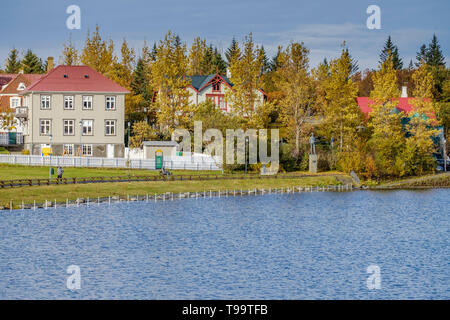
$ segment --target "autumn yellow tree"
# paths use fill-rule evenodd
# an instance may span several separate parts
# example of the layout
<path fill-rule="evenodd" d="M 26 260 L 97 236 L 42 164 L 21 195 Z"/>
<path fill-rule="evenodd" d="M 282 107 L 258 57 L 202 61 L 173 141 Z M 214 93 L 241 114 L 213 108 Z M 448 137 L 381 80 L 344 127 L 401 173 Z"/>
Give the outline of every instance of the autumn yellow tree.
<path fill-rule="evenodd" d="M 323 87 L 326 98 L 322 105 L 323 115 L 323 120 L 321 124 L 321 133 L 329 140 L 333 137 L 339 145 L 340 152 L 342 152 L 344 147 L 350 148 L 357 135 L 357 127 L 362 123 L 363 119 L 362 114 L 356 102 L 358 87 L 356 83 L 352 81 L 351 72 L 352 64 L 349 56 L 345 49 L 342 49 L 341 57 L 331 60 L 329 64 L 329 76 L 323 80 Z"/>
<path fill-rule="evenodd" d="M 152 78 L 153 86 L 157 92 L 156 105 L 158 112 L 157 116 L 160 129 L 164 131 L 166 136 L 170 136 L 174 129 L 178 127 L 187 128 L 189 122 L 191 111 L 191 107 L 189 103 L 189 93 L 185 88 L 190 84 L 190 80 L 186 76 L 188 68 L 188 59 L 186 55 L 186 44 L 181 44 L 178 37 L 170 31 L 165 36 L 163 40 L 159 42 L 156 52 L 156 60 L 151 66 Z"/>
<path fill-rule="evenodd" d="M 64 47 L 63 49 L 62 56 L 60 59 L 60 64 L 65 65 L 71 66 L 74 65 L 78 65 L 80 59 L 78 51 L 75 47 L 73 43 L 71 38 L 70 37 L 68 41 L 64 43 Z"/>
<path fill-rule="evenodd" d="M 372 131 L 372 135 L 369 141 L 369 145 L 376 165 L 379 176 L 401 176 L 405 174 L 405 165 L 402 159 L 401 155 L 405 142 L 405 134 L 402 128 L 401 120 L 405 115 L 396 109 L 400 92 L 397 85 L 397 77 L 391 54 L 383 63 L 378 71 L 374 73 L 373 78 L 374 88 L 371 93 L 371 97 L 374 103 L 370 115 L 369 127 Z"/>
<path fill-rule="evenodd" d="M 433 92 L 435 85 L 432 73 L 429 70 L 426 65 L 422 65 L 413 73 L 412 78 L 415 87 L 413 94 L 415 98 L 412 102 L 413 107 L 409 114 L 409 122 L 406 126 L 409 136 L 406 140 L 406 144 L 403 156 L 405 163 L 405 173 L 409 175 L 420 175 L 424 173 L 433 171 L 435 164 L 432 153 L 436 150 L 432 139 L 438 132 L 435 128 L 437 123 L 435 116 L 436 115 L 435 104 L 433 100 Z"/>
<path fill-rule="evenodd" d="M 257 52 L 258 48 L 254 44 L 251 32 L 249 35 L 245 37 L 243 52 L 241 55 L 240 49 L 237 49 L 231 57 L 229 68 L 231 75 L 230 81 L 233 83 L 233 90 L 228 92 L 226 97 L 229 103 L 233 106 L 231 111 L 236 115 L 243 118 L 250 118 L 255 110 L 258 106 L 258 92 L 262 84 L 260 76 L 261 66 L 261 62 L 258 58 Z"/>
<path fill-rule="evenodd" d="M 202 73 L 202 63 L 207 49 L 206 44 L 206 40 L 202 40 L 200 37 L 196 37 L 198 38 L 195 38 L 191 48 L 189 52 L 189 63 L 188 74 L 191 75 L 201 75 Z"/>
<path fill-rule="evenodd" d="M 89 31 L 82 51 L 81 58 L 81 63 L 91 67 L 97 71 L 109 77 L 116 62 L 116 58 L 114 54 L 114 44 L 111 39 L 107 42 L 101 38 L 99 26 L 97 24 L 95 32 L 90 35 Z"/>
<path fill-rule="evenodd" d="M 132 137 L 130 137 L 130 147 L 133 148 L 141 148 L 144 141 L 148 141 L 155 140 L 158 136 L 156 130 L 152 128 L 149 124 L 144 121 L 138 121 L 133 124 L 132 129 Z"/>
<path fill-rule="evenodd" d="M 277 84 L 278 90 L 282 92 L 282 97 L 278 101 L 281 121 L 285 128 L 288 138 L 292 143 L 294 147 L 293 155 L 296 159 L 300 156 L 301 142 L 311 130 L 311 126 L 307 120 L 316 113 L 317 106 L 315 96 L 314 82 L 309 72 L 309 61 L 308 57 L 309 51 L 303 44 L 293 42 L 285 49 L 280 51 L 278 58 L 277 79 Z"/>

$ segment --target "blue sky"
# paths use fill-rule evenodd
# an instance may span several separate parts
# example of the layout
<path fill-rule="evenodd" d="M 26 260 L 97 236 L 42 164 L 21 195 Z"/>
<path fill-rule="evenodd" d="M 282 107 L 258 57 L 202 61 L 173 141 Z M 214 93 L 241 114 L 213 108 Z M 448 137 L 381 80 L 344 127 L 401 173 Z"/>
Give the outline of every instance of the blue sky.
<path fill-rule="evenodd" d="M 169 29 L 179 34 L 184 42 L 190 45 L 194 37 L 200 36 L 224 51 L 229 45 L 233 36 L 240 40 L 251 31 L 256 43 L 264 45 L 272 57 L 278 45 L 287 45 L 291 41 L 303 41 L 310 50 L 311 65 L 314 66 L 325 57 L 331 58 L 338 55 L 342 41 L 347 41 L 351 54 L 359 61 L 360 69 L 377 67 L 379 53 L 388 35 L 392 36 L 406 65 L 412 60 L 421 44 L 428 43 L 435 32 L 449 64 L 450 41 L 449 26 L 450 0 L 370 0 L 317 0 L 313 1 L 297 0 L 231 0 L 227 1 L 183 0 L 42 0 L 38 1 L 24 0 L 14 0 L 0 3 L 0 62 L 2 66 L 9 52 L 14 46 L 21 51 L 30 48 L 43 58 L 54 56 L 58 62 L 63 43 L 71 36 L 78 49 L 83 45 L 88 29 L 93 30 L 96 24 L 100 26 L 102 36 L 112 38 L 119 46 L 124 36 L 135 49 L 140 49 L 145 39 L 150 44 L 162 38 Z M 68 30 L 66 26 L 66 8 L 73 3 L 81 8 L 81 30 Z M 367 15 L 366 10 L 371 3 L 381 7 L 381 30 L 369 30 L 366 26 Z"/>

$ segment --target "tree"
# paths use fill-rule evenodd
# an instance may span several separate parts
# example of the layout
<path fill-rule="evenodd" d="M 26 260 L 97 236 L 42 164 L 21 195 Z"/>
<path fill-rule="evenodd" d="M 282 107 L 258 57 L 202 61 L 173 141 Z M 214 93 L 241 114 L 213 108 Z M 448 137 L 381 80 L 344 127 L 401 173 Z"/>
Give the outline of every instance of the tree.
<path fill-rule="evenodd" d="M 310 132 L 307 121 L 316 111 L 315 94 L 315 90 L 313 81 L 308 72 L 308 58 L 309 50 L 305 47 L 303 43 L 292 43 L 284 50 L 280 50 L 279 56 L 277 60 L 279 64 L 277 71 L 277 83 L 279 90 L 284 94 L 279 101 L 281 123 L 285 126 L 289 141 L 294 144 L 293 156 L 297 159 L 300 155 L 300 150 L 301 142 Z"/>
<path fill-rule="evenodd" d="M 203 73 L 202 63 L 206 53 L 207 48 L 206 47 L 206 40 L 202 40 L 200 37 L 196 37 L 198 38 L 195 38 L 189 53 L 189 69 L 188 74 L 191 75 L 202 75 Z"/>
<path fill-rule="evenodd" d="M 342 49 L 340 58 L 330 61 L 329 66 L 329 77 L 325 77 L 323 84 L 326 98 L 323 105 L 323 120 L 321 124 L 321 131 L 329 141 L 332 137 L 339 140 L 339 149 L 341 153 L 346 145 L 346 151 L 353 151 L 351 147 L 357 136 L 357 126 L 361 124 L 363 120 L 361 112 L 356 102 L 358 90 L 358 86 L 351 78 L 353 67 L 351 58 L 346 49 Z"/>
<path fill-rule="evenodd" d="M 215 68 L 213 73 L 218 73 L 224 75 L 226 74 L 227 65 L 225 61 L 223 59 L 221 54 L 216 47 L 214 50 L 214 55 L 213 62 L 214 68 Z"/>
<path fill-rule="evenodd" d="M 257 47 L 256 50 L 253 40 L 251 32 L 249 35 L 245 37 L 243 54 L 235 54 L 230 64 L 229 68 L 231 75 L 231 81 L 233 84 L 233 90 L 228 92 L 227 95 L 228 102 L 232 104 L 232 112 L 236 115 L 242 117 L 250 117 L 257 107 L 258 92 L 261 87 L 261 79 L 259 76 L 261 68 L 261 64 L 257 57 Z"/>
<path fill-rule="evenodd" d="M 206 48 L 206 49 L 204 53 L 203 58 L 200 64 L 201 73 L 198 74 L 202 75 L 208 75 L 214 73 L 215 73 L 214 58 L 214 51 L 212 45 L 211 45 Z"/>
<path fill-rule="evenodd" d="M 18 50 L 14 48 L 13 48 L 10 53 L 7 60 L 6 59 L 5 69 L 5 73 L 14 74 L 20 73 L 19 72 L 21 67 L 21 63 L 18 54 Z"/>
<path fill-rule="evenodd" d="M 42 61 L 38 56 L 33 53 L 31 49 L 28 49 L 23 58 L 21 62 L 21 70 L 26 74 L 37 74 L 44 73 L 44 71 Z"/>
<path fill-rule="evenodd" d="M 138 121 L 133 124 L 132 129 L 132 135 L 130 138 L 130 147 L 133 148 L 141 148 L 143 142 L 146 141 L 155 140 L 158 136 L 156 132 L 149 124 L 144 121 Z"/>
<path fill-rule="evenodd" d="M 428 50 L 426 45 L 424 43 L 420 48 L 418 52 L 416 54 L 416 58 L 417 62 L 415 63 L 416 67 L 418 67 L 425 63 L 427 63 L 428 57 Z"/>
<path fill-rule="evenodd" d="M 442 52 L 436 36 L 435 34 L 434 34 L 426 52 L 426 58 L 427 56 L 426 62 L 429 66 L 434 67 L 445 67 L 445 58 Z"/>
<path fill-rule="evenodd" d="M 151 81 L 150 66 L 146 64 L 146 59 L 142 57 L 139 57 L 135 69 L 132 75 L 132 78 L 130 86 L 133 94 L 132 97 L 132 103 L 128 117 L 131 119 L 138 119 L 142 120 L 144 116 L 144 118 L 147 123 L 154 123 L 151 120 L 156 120 L 156 110 L 155 110 L 152 102 L 153 94 L 153 89 L 151 85 Z M 145 56 L 145 49 L 143 49 L 143 56 Z M 149 116 L 154 115 L 150 121 Z"/>
<path fill-rule="evenodd" d="M 432 74 L 424 64 L 413 73 L 412 77 L 415 87 L 413 94 L 415 98 L 412 102 L 413 108 L 409 115 L 409 122 L 406 127 L 409 136 L 406 140 L 405 149 L 403 153 L 403 157 L 405 164 L 405 174 L 412 175 L 420 175 L 427 172 L 432 172 L 435 166 L 435 162 L 433 158 L 433 153 L 435 149 L 432 138 L 439 132 L 434 127 L 434 121 L 435 109 L 433 99 L 434 80 Z"/>
<path fill-rule="evenodd" d="M 230 66 L 233 59 L 239 59 L 241 54 L 238 42 L 235 38 L 236 37 L 233 37 L 232 42 L 230 46 L 227 50 L 225 54 L 227 60 L 228 66 Z"/>
<path fill-rule="evenodd" d="M 262 47 L 258 50 L 257 51 L 257 58 L 260 65 L 261 65 L 260 76 L 261 77 L 265 74 L 270 70 L 270 64 L 265 51 L 264 46 L 260 46 Z"/>
<path fill-rule="evenodd" d="M 111 73 L 116 62 L 116 58 L 114 54 L 114 44 L 112 40 L 106 41 L 101 38 L 99 26 L 97 24 L 95 32 L 91 36 L 89 32 L 86 39 L 84 49 L 83 47 L 81 58 L 81 63 L 90 67 L 106 76 L 110 76 Z"/>
<path fill-rule="evenodd" d="M 371 93 L 371 97 L 374 102 L 370 113 L 369 128 L 373 132 L 369 142 L 369 147 L 375 162 L 378 174 L 382 176 L 398 176 L 404 174 L 404 163 L 401 157 L 402 149 L 405 142 L 405 138 L 401 123 L 402 115 L 396 108 L 397 103 L 394 99 L 398 97 L 400 93 L 397 86 L 397 77 L 393 61 L 393 56 L 389 55 L 387 59 L 382 64 L 379 71 L 375 72 L 373 76 L 374 88 Z"/>
<path fill-rule="evenodd" d="M 164 40 L 159 42 L 156 52 L 156 61 L 151 65 L 152 81 L 153 88 L 158 91 L 156 105 L 159 110 L 157 119 L 160 129 L 164 131 L 166 135 L 170 136 L 174 129 L 178 127 L 182 127 L 187 128 L 189 121 L 191 109 L 189 102 L 189 93 L 185 88 L 190 84 L 190 80 L 186 76 L 189 62 L 186 53 L 186 45 L 184 44 L 178 46 L 176 36 L 170 31 L 165 35 Z"/>
<path fill-rule="evenodd" d="M 403 67 L 403 63 L 401 58 L 399 57 L 398 48 L 392 41 L 391 36 L 388 36 L 388 39 L 387 39 L 380 55 L 380 64 L 382 64 L 385 62 L 389 55 L 392 55 L 393 65 L 395 70 L 401 70 Z"/>
<path fill-rule="evenodd" d="M 72 42 L 71 37 L 68 41 L 64 43 L 64 47 L 63 49 L 62 56 L 60 59 L 62 64 L 65 65 L 69 66 L 78 65 L 79 63 L 79 56 L 78 52 Z"/>

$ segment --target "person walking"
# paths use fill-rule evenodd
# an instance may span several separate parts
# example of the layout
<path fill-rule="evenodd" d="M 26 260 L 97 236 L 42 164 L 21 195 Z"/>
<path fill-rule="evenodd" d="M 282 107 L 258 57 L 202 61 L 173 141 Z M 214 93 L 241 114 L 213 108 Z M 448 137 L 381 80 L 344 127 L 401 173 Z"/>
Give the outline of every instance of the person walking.
<path fill-rule="evenodd" d="M 61 181 L 64 171 L 62 167 L 60 165 L 57 169 L 57 180 L 60 181 Z"/>

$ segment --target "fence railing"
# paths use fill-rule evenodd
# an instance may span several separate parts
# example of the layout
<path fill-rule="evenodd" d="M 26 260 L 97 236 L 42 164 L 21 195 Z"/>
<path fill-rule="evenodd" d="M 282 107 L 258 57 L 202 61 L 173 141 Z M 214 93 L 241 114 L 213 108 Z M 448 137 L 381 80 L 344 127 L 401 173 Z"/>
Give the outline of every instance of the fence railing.
<path fill-rule="evenodd" d="M 15 164 L 34 166 L 50 166 L 73 167 L 90 167 L 113 168 L 151 169 L 156 170 L 156 162 L 152 159 L 139 159 L 113 158 L 84 157 L 43 156 L 31 155 L 0 155 L 0 163 Z M 172 170 L 220 170 L 220 169 L 216 162 L 200 158 L 194 159 L 183 157 L 176 157 L 170 158 L 166 157 L 164 160 L 164 168 Z"/>
<path fill-rule="evenodd" d="M 47 178 L 37 179 L 24 179 L 4 180 L 0 180 L 0 188 L 8 188 L 30 186 L 56 185 L 63 184 L 81 184 L 96 183 L 119 182 L 130 182 L 161 181 L 197 181 L 220 180 L 238 180 L 261 179 L 295 179 L 309 177 L 314 177 L 313 175 L 299 174 L 293 174 L 263 175 L 256 174 L 236 175 L 220 175 L 203 174 L 199 175 L 173 175 L 169 177 L 158 175 L 134 176 L 114 176 L 92 177 L 80 177 L 45 179 Z"/>

